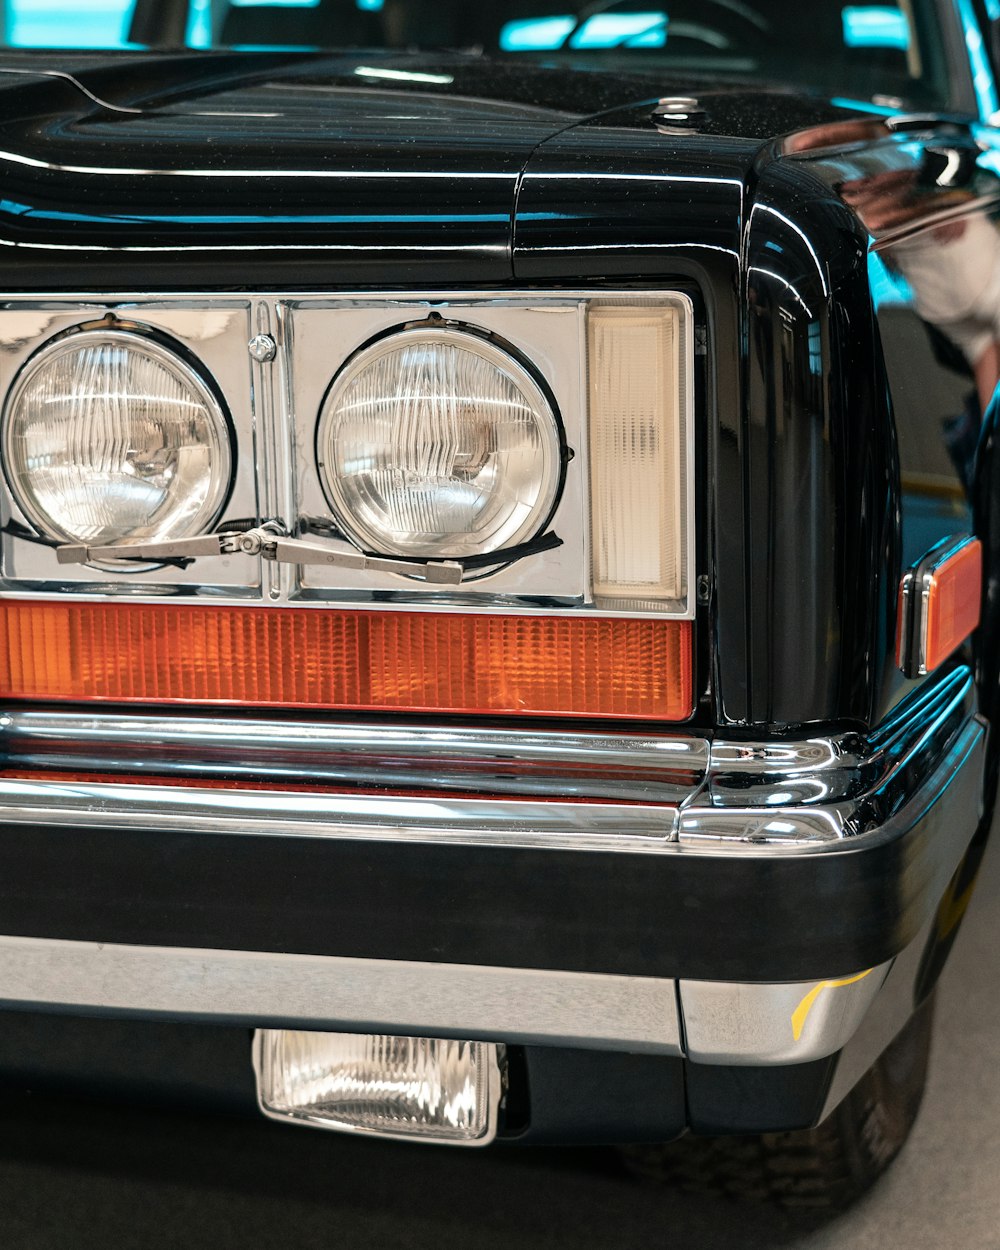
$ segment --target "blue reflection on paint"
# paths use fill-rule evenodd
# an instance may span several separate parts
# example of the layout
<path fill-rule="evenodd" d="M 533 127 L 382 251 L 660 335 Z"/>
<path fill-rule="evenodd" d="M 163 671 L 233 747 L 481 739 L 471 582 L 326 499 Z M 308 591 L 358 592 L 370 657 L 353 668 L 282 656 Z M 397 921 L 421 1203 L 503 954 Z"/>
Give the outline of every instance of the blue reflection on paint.
<path fill-rule="evenodd" d="M 665 12 L 648 12 L 624 14 L 597 14 L 591 17 L 571 39 L 571 47 L 579 49 L 613 48 L 623 46 L 665 46 L 667 35 L 667 16 Z"/>
<path fill-rule="evenodd" d="M 870 251 L 868 260 L 869 280 L 872 298 L 877 311 L 889 307 L 910 306 L 914 303 L 912 291 L 904 277 L 898 271 L 889 269 L 880 255 Z"/>
<path fill-rule="evenodd" d="M 859 112 L 875 113 L 884 116 L 898 116 L 902 110 L 898 107 L 878 105 L 871 102 L 843 97 L 833 97 L 830 102 L 836 107 Z"/>
<path fill-rule="evenodd" d="M 910 44 L 911 34 L 908 19 L 900 8 L 889 6 L 853 6 L 842 9 L 844 43 L 849 48 L 893 48 L 906 51 Z"/>
<path fill-rule="evenodd" d="M 231 7 L 279 7 L 312 8 L 319 7 L 321 0 L 230 0 Z"/>
<path fill-rule="evenodd" d="M 432 224 L 505 224 L 510 221 L 507 213 L 457 214 L 449 212 L 436 215 L 424 214 L 381 214 L 263 215 L 253 214 L 197 215 L 117 214 L 95 215 L 74 211 L 39 209 L 14 201 L 0 199 L 0 215 L 16 216 L 36 220 L 63 221 L 98 224 L 117 223 L 159 223 L 193 225 L 246 224 L 277 225 L 374 225 L 397 224 L 411 225 Z"/>
<path fill-rule="evenodd" d="M 506 23 L 500 32 L 499 45 L 501 50 L 510 52 L 521 51 L 539 51 L 554 50 L 561 47 L 574 28 L 577 20 L 571 15 L 549 17 L 517 20 Z"/>
<path fill-rule="evenodd" d="M 958 0 L 957 8 L 962 23 L 973 76 L 973 83 L 981 115 L 985 119 L 992 119 L 1000 109 L 1000 100 L 981 31 L 970 0 Z"/>
<path fill-rule="evenodd" d="M 85 12 L 81 12 L 79 0 L 6 0 L 5 41 L 7 46 L 19 48 L 90 48 L 113 49 L 127 46 L 135 0 L 88 0 Z"/>
<path fill-rule="evenodd" d="M 357 7 L 359 10 L 371 12 L 380 12 L 384 7 L 384 0 L 356 0 Z"/>
<path fill-rule="evenodd" d="M 565 46 L 567 38 L 574 49 L 603 49 L 621 47 L 665 47 L 667 40 L 668 17 L 664 11 L 627 14 L 600 14 L 590 17 L 577 28 L 577 18 L 568 14 L 517 20 L 506 23 L 500 32 L 499 49 L 509 52 L 557 50 Z"/>
<path fill-rule="evenodd" d="M 208 49 L 212 47 L 212 0 L 191 0 L 186 35 L 186 43 L 188 47 L 195 49 Z"/>

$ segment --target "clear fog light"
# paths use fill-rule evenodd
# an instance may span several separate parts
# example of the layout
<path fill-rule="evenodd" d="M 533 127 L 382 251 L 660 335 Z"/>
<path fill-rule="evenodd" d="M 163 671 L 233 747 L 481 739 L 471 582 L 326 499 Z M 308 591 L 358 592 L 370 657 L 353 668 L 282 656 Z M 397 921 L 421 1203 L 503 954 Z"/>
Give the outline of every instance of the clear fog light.
<path fill-rule="evenodd" d="M 455 1040 L 280 1030 L 257 1030 L 254 1041 L 254 1064 L 260 1108 L 270 1118 L 294 1121 L 330 1129 L 389 1137 L 473 1146 L 487 1145 L 496 1137 L 501 1088 L 497 1045 Z"/>

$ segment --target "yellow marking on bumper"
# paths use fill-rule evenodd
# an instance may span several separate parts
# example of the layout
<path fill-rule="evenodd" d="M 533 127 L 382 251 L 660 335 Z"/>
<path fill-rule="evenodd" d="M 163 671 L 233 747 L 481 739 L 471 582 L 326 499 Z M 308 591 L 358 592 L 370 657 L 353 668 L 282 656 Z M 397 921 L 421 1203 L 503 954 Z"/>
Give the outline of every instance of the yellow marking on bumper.
<path fill-rule="evenodd" d="M 870 969 L 851 977 L 835 980 L 826 980 L 819 983 L 804 997 L 792 1014 L 791 1021 L 794 1041 L 799 1041 L 810 1013 L 820 995 L 824 990 L 844 987 L 857 983 L 869 975 L 875 969 Z"/>

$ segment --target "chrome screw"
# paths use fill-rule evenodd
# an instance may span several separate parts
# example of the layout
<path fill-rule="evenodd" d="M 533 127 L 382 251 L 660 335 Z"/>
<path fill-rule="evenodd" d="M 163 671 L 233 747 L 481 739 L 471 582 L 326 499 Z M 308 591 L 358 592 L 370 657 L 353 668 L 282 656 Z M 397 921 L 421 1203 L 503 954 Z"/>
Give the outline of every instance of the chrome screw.
<path fill-rule="evenodd" d="M 275 339 L 270 335 L 262 333 L 251 339 L 248 345 L 249 353 L 254 360 L 262 364 L 272 362 L 277 354 L 277 345 Z"/>

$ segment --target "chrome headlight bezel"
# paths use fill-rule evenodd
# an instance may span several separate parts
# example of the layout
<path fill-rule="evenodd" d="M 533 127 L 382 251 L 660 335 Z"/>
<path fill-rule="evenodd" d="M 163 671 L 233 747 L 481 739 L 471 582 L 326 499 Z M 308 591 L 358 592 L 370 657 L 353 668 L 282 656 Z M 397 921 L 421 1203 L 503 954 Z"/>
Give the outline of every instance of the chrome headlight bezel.
<path fill-rule="evenodd" d="M 344 364 L 332 380 L 323 401 L 316 431 L 316 462 L 324 494 L 343 533 L 363 550 L 405 557 L 452 559 L 490 554 L 518 546 L 539 534 L 550 520 L 562 489 L 566 440 L 556 404 L 529 364 L 518 357 L 511 348 L 467 323 L 420 323 L 395 329 L 358 349 Z M 335 425 L 343 399 L 365 373 L 396 353 L 416 346 L 451 347 L 479 358 L 509 380 L 524 398 L 534 417 L 541 455 L 537 473 L 538 491 L 530 506 L 511 516 L 480 542 L 443 532 L 436 541 L 428 534 L 402 543 L 374 526 L 351 505 L 342 477 L 333 471 Z"/>
<path fill-rule="evenodd" d="M 0 416 L 0 455 L 5 481 L 21 513 L 43 536 L 58 542 L 76 542 L 82 539 L 44 509 L 25 485 L 26 469 L 17 466 L 19 455 L 12 444 L 17 436 L 18 407 L 30 387 L 45 369 L 52 366 L 60 357 L 78 353 L 90 347 L 119 347 L 153 360 L 179 379 L 202 405 L 213 433 L 216 459 L 203 502 L 179 524 L 148 527 L 148 532 L 123 529 L 104 541 L 125 540 L 140 532 L 143 537 L 170 538 L 187 537 L 209 531 L 222 513 L 232 492 L 236 459 L 236 443 L 231 420 L 208 375 L 201 372 L 178 345 L 172 346 L 143 326 L 130 323 L 117 323 L 98 327 L 77 326 L 45 340 L 21 366 L 5 398 Z"/>
<path fill-rule="evenodd" d="M 259 602 L 292 608 L 461 613 L 509 612 L 554 617 L 583 615 L 690 620 L 696 615 L 695 442 L 694 404 L 696 293 L 674 288 L 649 290 L 591 289 L 267 293 L 227 296 L 215 293 L 19 295 L 0 301 L 0 397 L 7 393 L 34 352 L 61 333 L 92 328 L 109 318 L 136 324 L 173 344 L 204 369 L 232 417 L 235 456 L 232 492 L 211 532 L 246 528 L 246 518 L 273 519 L 299 537 L 331 541 L 335 526 L 316 462 L 317 420 L 333 378 L 360 349 L 397 330 L 432 321 L 472 326 L 528 363 L 559 414 L 564 438 L 560 491 L 542 532 L 510 561 L 468 563 L 462 586 L 441 587 L 395 570 L 284 563 L 223 553 L 154 566 L 119 562 L 114 568 L 61 563 L 53 547 L 28 533 L 31 520 L 0 480 L 0 592 L 15 596 L 50 599 L 54 594 L 190 602 Z M 679 319 L 678 361 L 687 381 L 681 394 L 677 501 L 683 523 L 681 595 L 650 604 L 641 598 L 597 600 L 593 577 L 591 382 L 588 372 L 588 324 L 595 305 L 622 304 L 674 307 Z M 266 359 L 247 352 L 248 341 L 268 334 L 275 349 Z"/>

